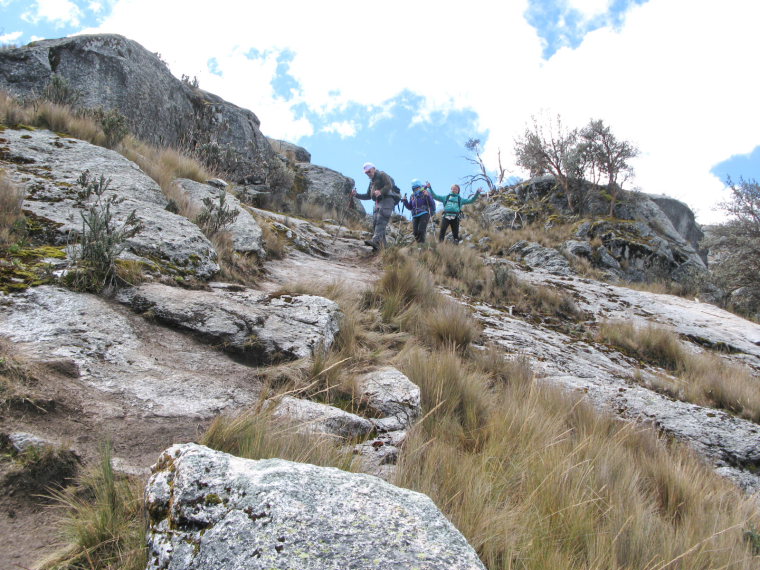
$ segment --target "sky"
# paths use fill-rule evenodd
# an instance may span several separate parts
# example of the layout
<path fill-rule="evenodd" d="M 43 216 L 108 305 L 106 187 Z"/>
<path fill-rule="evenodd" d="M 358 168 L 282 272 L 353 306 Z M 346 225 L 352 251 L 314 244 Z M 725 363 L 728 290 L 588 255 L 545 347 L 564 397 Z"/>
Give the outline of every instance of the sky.
<path fill-rule="evenodd" d="M 479 138 L 487 167 L 495 174 L 500 161 L 509 177 L 524 178 L 528 174 L 515 165 L 514 143 L 537 118 L 542 123 L 560 117 L 566 128 L 582 127 L 592 119 L 602 119 L 618 138 L 635 144 L 641 152 L 632 163 L 636 175 L 625 187 L 676 198 L 690 206 L 701 224 L 726 220 L 718 204 L 730 197 L 724 183 L 726 177 L 760 180 L 760 116 L 753 76 L 760 50 L 756 35 L 760 4 L 757 0 L 471 0 L 457 4 L 428 0 L 289 0 L 285 2 L 245 0 L 0 0 L 0 44 L 23 45 L 33 40 L 85 33 L 119 33 L 160 54 L 174 75 L 197 79 L 199 86 L 257 114 L 263 134 L 303 146 L 312 154 L 312 162 L 354 178 L 359 192 L 367 188 L 361 164 L 369 160 L 391 175 L 404 191 L 413 178 L 429 181 L 439 194 L 474 172 L 464 143 L 471 138 Z"/>

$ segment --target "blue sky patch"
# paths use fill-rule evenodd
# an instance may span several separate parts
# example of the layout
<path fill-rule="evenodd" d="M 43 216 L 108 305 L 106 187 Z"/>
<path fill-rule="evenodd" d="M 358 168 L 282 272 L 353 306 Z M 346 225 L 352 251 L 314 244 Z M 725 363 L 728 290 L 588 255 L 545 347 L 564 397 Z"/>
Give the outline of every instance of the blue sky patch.
<path fill-rule="evenodd" d="M 467 153 L 464 145 L 469 136 L 486 141 L 487 133 L 477 131 L 477 115 L 469 110 L 433 114 L 430 122 L 413 123 L 425 100 L 411 92 L 405 92 L 389 102 L 391 117 L 377 120 L 369 131 L 368 125 L 376 115 L 376 110 L 356 105 L 350 106 L 339 113 L 325 116 L 306 113 L 315 126 L 315 134 L 299 139 L 299 144 L 310 150 L 314 164 L 329 164 L 331 168 L 353 178 L 359 191 L 365 191 L 369 182 L 361 168 L 363 163 L 369 161 L 392 176 L 402 191 L 410 192 L 410 182 L 414 177 L 429 181 L 437 191 L 444 192 L 454 183 L 462 183 L 462 177 L 473 172 L 464 157 Z M 361 136 L 343 137 L 338 133 L 319 130 L 333 122 L 348 120 L 356 124 Z M 365 209 L 371 212 L 372 204 L 365 201 Z M 439 128 L 444 123 L 447 129 Z"/>
<path fill-rule="evenodd" d="M 742 155 L 735 155 L 713 167 L 711 172 L 725 182 L 729 176 L 734 182 L 738 182 L 740 177 L 747 181 L 753 180 L 760 181 L 760 146 L 757 146 L 751 153 Z"/>
<path fill-rule="evenodd" d="M 618 27 L 623 21 L 625 14 L 631 6 L 644 3 L 649 0 L 612 0 L 607 12 L 587 18 L 579 11 L 568 6 L 567 0 L 530 0 L 528 8 L 525 13 L 526 21 L 536 29 L 544 44 L 543 57 L 548 59 L 563 47 L 576 48 L 581 44 L 586 34 L 607 25 Z"/>
<path fill-rule="evenodd" d="M 295 55 L 291 50 L 284 50 L 278 55 L 277 60 L 278 64 L 276 69 L 276 73 L 270 82 L 274 91 L 275 97 L 288 101 L 292 99 L 296 93 L 301 93 L 301 88 L 300 83 L 289 73 L 290 65 Z"/>

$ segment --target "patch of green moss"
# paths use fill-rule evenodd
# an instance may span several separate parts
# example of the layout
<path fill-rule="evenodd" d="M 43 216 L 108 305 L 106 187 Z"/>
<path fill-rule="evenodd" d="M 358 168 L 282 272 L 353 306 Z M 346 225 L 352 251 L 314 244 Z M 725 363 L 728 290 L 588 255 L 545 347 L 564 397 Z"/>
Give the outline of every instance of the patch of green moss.
<path fill-rule="evenodd" d="M 26 247 L 19 244 L 14 244 L 0 249 L 0 291 L 7 293 L 17 292 L 33 287 L 54 282 L 55 277 L 50 270 L 50 265 L 43 260 L 52 258 L 57 259 L 64 259 L 66 255 L 62 247 L 48 246 Z"/>

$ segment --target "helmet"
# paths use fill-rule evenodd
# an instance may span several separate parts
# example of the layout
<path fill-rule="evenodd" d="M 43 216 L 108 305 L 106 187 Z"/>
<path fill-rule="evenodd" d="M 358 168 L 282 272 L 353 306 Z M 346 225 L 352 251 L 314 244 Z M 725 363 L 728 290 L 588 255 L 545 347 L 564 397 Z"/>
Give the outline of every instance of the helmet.
<path fill-rule="evenodd" d="M 422 181 L 418 179 L 412 179 L 411 183 L 411 187 L 413 190 L 419 188 L 423 187 L 424 185 Z"/>

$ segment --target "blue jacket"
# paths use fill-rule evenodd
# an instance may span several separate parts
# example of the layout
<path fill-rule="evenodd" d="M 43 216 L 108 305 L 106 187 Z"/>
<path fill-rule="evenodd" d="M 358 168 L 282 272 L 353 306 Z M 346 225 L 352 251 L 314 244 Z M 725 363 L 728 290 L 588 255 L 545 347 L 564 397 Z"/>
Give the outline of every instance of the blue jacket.
<path fill-rule="evenodd" d="M 402 202 L 406 208 L 410 210 L 413 218 L 427 214 L 431 214 L 435 212 L 435 203 L 430 193 L 422 189 L 414 191 L 409 201 L 405 196 L 402 200 Z"/>

